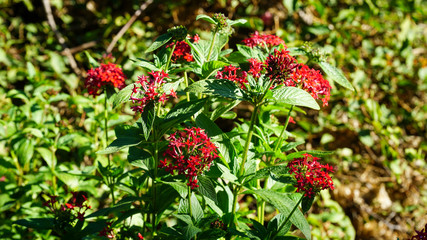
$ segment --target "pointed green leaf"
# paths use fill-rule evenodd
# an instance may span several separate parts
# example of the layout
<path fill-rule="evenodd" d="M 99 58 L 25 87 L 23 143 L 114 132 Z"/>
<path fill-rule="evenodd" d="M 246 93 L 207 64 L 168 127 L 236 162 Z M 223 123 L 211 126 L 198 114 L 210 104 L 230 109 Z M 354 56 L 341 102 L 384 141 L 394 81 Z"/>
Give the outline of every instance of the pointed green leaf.
<path fill-rule="evenodd" d="M 147 53 L 152 52 L 166 44 L 170 40 L 172 39 L 172 35 L 170 33 L 166 33 L 161 35 L 152 43 L 152 44 L 145 52 Z"/>
<path fill-rule="evenodd" d="M 131 147 L 129 147 L 129 150 L 127 158 L 128 162 L 132 165 L 143 169 L 152 169 L 153 165 L 154 165 L 153 160 L 154 162 L 152 155 L 148 152 L 141 148 L 134 146 Z"/>
<path fill-rule="evenodd" d="M 201 19 L 213 24 L 216 24 L 215 20 L 208 16 L 204 14 L 199 14 L 201 15 L 197 15 L 196 20 L 196 21 L 200 19 Z"/>
<path fill-rule="evenodd" d="M 216 203 L 217 203 L 217 198 L 214 185 L 211 180 L 207 177 L 203 176 L 199 176 L 198 178 L 198 182 L 199 186 L 197 189 L 198 192 L 204 196 L 212 200 Z"/>
<path fill-rule="evenodd" d="M 320 108 L 318 104 L 315 100 L 310 94 L 303 90 L 298 88 L 292 87 L 284 87 L 277 89 L 273 90 L 273 97 L 277 102 L 300 106 L 308 107 L 317 110 L 321 109 Z"/>
<path fill-rule="evenodd" d="M 137 137 L 131 136 L 128 137 L 126 136 L 122 137 L 121 137 L 114 140 L 106 149 L 96 152 L 98 154 L 108 154 L 117 152 L 125 148 L 132 147 L 130 146 L 135 146 L 141 143 L 142 141 L 142 139 Z"/>
<path fill-rule="evenodd" d="M 187 197 L 188 193 L 188 187 L 185 183 L 181 182 L 165 182 L 163 181 L 161 182 L 170 186 L 176 190 L 178 192 L 182 199 L 185 199 Z"/>
<path fill-rule="evenodd" d="M 21 219 L 14 222 L 16 224 L 30 228 L 36 229 L 38 230 L 53 229 L 54 225 L 54 219 L 52 218 L 30 218 L 28 219 Z"/>
<path fill-rule="evenodd" d="M 141 114 L 141 120 L 142 132 L 143 130 L 145 140 L 149 140 L 148 139 L 151 133 L 152 127 L 154 123 L 155 117 L 155 109 L 154 104 L 151 100 L 151 102 L 147 104 L 144 108 L 144 110 Z"/>
<path fill-rule="evenodd" d="M 257 195 L 266 201 L 270 203 L 282 213 L 288 215 L 292 210 L 296 204 L 293 200 L 291 200 L 287 194 L 279 193 L 271 190 L 262 189 L 258 190 L 253 190 Z M 301 231 L 307 239 L 311 239 L 311 230 L 309 225 L 307 221 L 302 213 L 299 209 L 297 209 L 290 218 L 290 220 L 297 228 L 301 230 Z"/>
<path fill-rule="evenodd" d="M 343 74 L 340 70 L 326 62 L 321 61 L 321 62 L 318 63 L 319 65 L 326 74 L 334 81 L 340 85 L 344 87 L 353 91 L 354 91 L 354 89 L 350 82 L 348 80 Z"/>
<path fill-rule="evenodd" d="M 205 62 L 202 67 L 202 78 L 205 79 L 212 75 L 212 74 L 217 72 L 217 70 L 225 66 L 229 65 L 230 64 L 220 61 L 208 61 L 210 62 Z"/>
<path fill-rule="evenodd" d="M 186 240 L 190 240 L 194 238 L 197 234 L 198 233 L 202 231 L 202 230 L 197 227 L 193 225 L 189 225 L 185 227 L 184 228 L 184 239 Z"/>
<path fill-rule="evenodd" d="M 122 89 L 117 93 L 115 94 L 110 98 L 112 102 L 113 108 L 113 109 L 115 108 L 122 103 L 129 101 L 134 87 L 134 84 L 129 84 L 129 85 Z"/>
<path fill-rule="evenodd" d="M 152 71 L 160 71 L 160 69 L 156 67 L 153 63 L 141 58 L 139 58 L 137 59 L 141 62 L 138 62 L 138 65 L 142 67 L 147 70 Z"/>
<path fill-rule="evenodd" d="M 187 92 L 201 93 L 209 95 L 220 96 L 237 100 L 247 100 L 248 98 L 244 92 L 234 83 L 231 81 L 223 79 L 218 79 L 214 80 L 210 80 L 198 81 L 190 85 L 186 90 Z"/>
<path fill-rule="evenodd" d="M 176 105 L 165 117 L 161 122 L 160 122 L 158 127 L 164 131 L 168 130 L 169 128 L 186 120 L 189 119 L 200 110 L 201 110 L 204 105 L 206 101 L 206 99 L 196 99 L 198 100 L 193 100 L 189 102 L 181 102 Z"/>
<path fill-rule="evenodd" d="M 203 210 L 194 192 L 192 192 L 192 195 L 190 200 L 191 202 L 191 207 L 193 216 L 192 216 L 195 220 L 196 223 L 201 220 L 204 216 Z"/>
<path fill-rule="evenodd" d="M 91 66 L 91 68 L 96 68 L 100 66 L 100 63 L 93 58 L 89 53 L 88 51 L 84 51 L 85 54 L 88 59 Z"/>

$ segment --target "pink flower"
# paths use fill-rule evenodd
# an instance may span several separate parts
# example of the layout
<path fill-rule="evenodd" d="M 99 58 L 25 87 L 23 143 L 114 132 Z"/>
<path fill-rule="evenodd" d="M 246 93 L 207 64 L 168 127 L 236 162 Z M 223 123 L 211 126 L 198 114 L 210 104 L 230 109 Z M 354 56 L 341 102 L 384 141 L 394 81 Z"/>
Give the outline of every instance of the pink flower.
<path fill-rule="evenodd" d="M 122 71 L 122 69 L 115 64 L 111 63 L 105 64 L 101 63 L 99 67 L 90 69 L 87 74 L 85 81 L 85 86 L 88 90 L 88 93 L 93 96 L 97 96 L 102 92 L 102 88 L 107 85 L 110 85 L 117 88 L 122 89 L 125 85 L 125 81 L 126 77 Z"/>
<path fill-rule="evenodd" d="M 232 65 L 228 65 L 230 66 L 225 66 L 222 70 L 217 72 L 216 78 L 219 79 L 226 79 L 234 82 L 239 85 L 242 89 L 246 89 L 246 88 L 245 84 L 248 83 L 247 78 L 246 80 L 247 74 L 245 71 L 240 71 L 241 69 Z"/>
<path fill-rule="evenodd" d="M 198 176 L 210 168 L 212 161 L 218 157 L 217 148 L 206 134 L 203 129 L 193 127 L 191 128 L 186 128 L 182 131 L 178 131 L 170 135 L 168 148 L 163 155 L 167 158 L 161 160 L 158 167 L 163 168 L 167 171 L 172 174 L 176 171 L 180 174 L 184 175 L 189 179 L 187 185 L 193 189 L 200 186 L 197 183 L 197 176 Z"/>
<path fill-rule="evenodd" d="M 296 182 L 295 187 L 297 188 L 297 192 L 304 192 L 304 196 L 311 198 L 315 196 L 320 190 L 329 189 L 334 189 L 332 180 L 328 173 L 333 173 L 333 168 L 327 164 L 323 165 L 318 162 L 319 158 L 314 157 L 309 154 L 304 154 L 304 158 L 297 158 L 292 161 L 288 163 L 289 173 L 294 175 Z"/>
<path fill-rule="evenodd" d="M 285 42 L 280 38 L 278 36 L 266 34 L 262 34 L 260 35 L 257 30 L 255 33 L 250 36 L 250 38 L 244 39 L 243 42 L 244 42 L 246 46 L 253 47 L 257 46 L 262 47 L 266 47 L 270 48 L 273 46 L 277 46 L 281 44 L 286 48 Z"/>
<path fill-rule="evenodd" d="M 151 101 L 157 101 L 163 103 L 171 96 L 176 97 L 176 93 L 172 90 L 168 93 L 164 92 L 162 88 L 163 84 L 166 83 L 165 78 L 168 78 L 168 74 L 162 70 L 161 72 L 157 71 L 157 72 L 154 71 L 149 73 L 149 76 L 139 76 L 137 81 L 134 85 L 133 90 L 131 94 L 130 100 L 136 105 L 132 106 L 131 109 L 136 112 L 142 113 L 146 105 Z"/>

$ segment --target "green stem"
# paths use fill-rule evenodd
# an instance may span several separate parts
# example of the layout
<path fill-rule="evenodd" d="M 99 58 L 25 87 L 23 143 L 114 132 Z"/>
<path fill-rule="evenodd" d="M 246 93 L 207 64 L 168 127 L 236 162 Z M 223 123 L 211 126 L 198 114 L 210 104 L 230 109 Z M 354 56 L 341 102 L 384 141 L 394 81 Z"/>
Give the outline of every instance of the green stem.
<path fill-rule="evenodd" d="M 189 85 L 187 73 L 185 70 L 184 75 L 184 79 L 186 88 L 188 88 Z M 188 92 L 186 92 L 187 100 L 189 103 L 190 99 L 190 93 Z"/>
<path fill-rule="evenodd" d="M 213 31 L 213 36 L 210 46 L 208 55 L 206 61 L 209 61 L 212 53 L 213 49 L 217 34 L 218 29 L 216 28 L 214 32 Z"/>
<path fill-rule="evenodd" d="M 166 65 L 166 72 L 168 72 L 170 61 L 171 63 L 171 59 L 176 46 L 177 42 L 174 42 L 174 44 L 172 48 L 171 52 L 168 58 Z"/>
<path fill-rule="evenodd" d="M 291 115 L 291 113 L 293 109 L 294 105 L 291 105 L 283 128 L 278 139 L 277 138 L 276 144 L 274 148 L 274 152 L 276 152 L 281 144 L 285 131 L 286 133 L 287 126 L 288 126 Z"/>
<path fill-rule="evenodd" d="M 240 191 L 240 187 L 238 186 L 237 185 L 233 192 L 233 197 L 232 214 L 232 218 L 230 222 L 229 227 L 232 227 L 234 224 L 235 220 L 235 216 L 237 201 L 238 192 Z"/>
<path fill-rule="evenodd" d="M 266 202 L 262 199 L 261 198 L 259 202 L 257 202 L 258 219 L 261 224 L 264 225 L 265 217 L 265 210 Z M 264 183 L 264 189 L 267 189 L 268 181 L 268 177 L 267 177 Z M 261 187 L 258 181 L 257 183 L 257 189 L 260 189 Z M 259 179 L 258 180 L 259 182 Z"/>
<path fill-rule="evenodd" d="M 154 161 L 155 165 L 154 166 L 154 175 L 152 180 L 153 194 L 153 200 L 152 204 L 153 204 L 152 223 L 152 228 L 153 236 L 155 236 L 156 230 L 156 211 L 157 193 L 157 185 L 156 180 L 158 172 L 157 166 L 159 165 L 158 152 L 158 139 L 157 141 L 156 139 L 155 144 Z"/>
<path fill-rule="evenodd" d="M 191 193 L 191 188 L 192 187 L 188 186 L 188 193 L 189 209 L 189 214 L 192 220 L 193 220 L 192 206 L 191 203 L 191 197 L 192 191 Z"/>
<path fill-rule="evenodd" d="M 108 89 L 104 88 L 105 97 L 104 104 L 104 122 L 105 142 L 105 148 L 107 148 L 108 144 L 108 101 L 107 90 Z M 112 198 L 112 204 L 115 205 L 114 186 L 114 181 L 112 176 L 107 176 L 107 184 L 110 189 L 111 194 Z M 107 155 L 108 161 L 108 166 L 107 168 L 110 174 L 111 171 L 111 155 L 109 154 Z"/>
<path fill-rule="evenodd" d="M 296 205 L 294 207 L 285 220 L 279 227 L 276 233 L 274 235 L 273 233 L 272 239 L 274 239 L 274 238 L 281 230 L 286 224 L 289 220 L 302 201 L 304 197 L 304 194 L 303 194 Z"/>
<path fill-rule="evenodd" d="M 258 112 L 259 107 L 257 104 L 254 109 L 253 113 L 251 117 L 250 124 L 244 150 L 242 158 L 242 162 L 240 167 L 239 176 L 237 177 L 241 177 L 243 175 L 245 167 L 244 167 L 247 160 L 247 158 L 249 150 L 250 143 L 253 135 L 254 124 L 255 124 Z"/>

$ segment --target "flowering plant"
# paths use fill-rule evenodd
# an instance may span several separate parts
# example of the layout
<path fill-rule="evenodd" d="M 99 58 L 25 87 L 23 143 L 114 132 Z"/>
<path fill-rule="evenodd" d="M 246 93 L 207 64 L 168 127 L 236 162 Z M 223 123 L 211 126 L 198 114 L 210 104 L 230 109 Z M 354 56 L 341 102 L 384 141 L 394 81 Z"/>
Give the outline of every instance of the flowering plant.
<path fill-rule="evenodd" d="M 97 154 L 107 154 L 108 166 L 98 163 L 98 170 L 111 195 L 111 207 L 98 210 L 83 219 L 109 215 L 109 220 L 102 219 L 102 224 L 97 227 L 98 236 L 113 238 L 117 235 L 125 236 L 129 228 L 133 238 L 160 239 L 283 239 L 292 227 L 298 228 L 307 239 L 311 238 L 310 227 L 304 215 L 310 207 L 319 190 L 333 189 L 330 165 L 319 163 L 319 157 L 326 159 L 330 152 L 298 151 L 297 147 L 304 142 L 293 142 L 287 129 L 289 122 L 295 123 L 293 115 L 305 113 L 304 108 L 319 110 L 318 99 L 326 106 L 330 98 L 331 85 L 323 76 L 321 69 L 333 80 L 339 84 L 352 89 L 346 78 L 334 67 L 326 62 L 323 57 L 302 47 L 288 48 L 278 36 L 256 33 L 236 45 L 237 51 L 230 48 L 224 49 L 235 26 L 242 24 L 246 20 L 230 20 L 220 13 L 213 16 L 199 15 L 196 20 L 204 20 L 212 25 L 211 38 L 206 40 L 196 35 L 190 38 L 184 26 L 175 27 L 158 37 L 145 52 L 153 56 L 151 61 L 140 59 L 140 64 L 146 73 L 124 86 L 124 76 L 114 64 L 100 66 L 89 71 L 86 82 L 89 94 L 98 95 L 107 83 L 119 89 L 113 96 L 105 94 L 105 142 L 109 142 L 108 131 L 108 103 L 114 107 L 129 102 L 137 120 L 131 125 L 120 124 L 115 129 L 115 140 Z M 127 148 L 127 160 L 132 167 L 114 166 L 111 155 Z M 250 119 L 238 118 L 233 110 L 240 102 L 250 106 Z M 225 132 L 216 123 L 219 118 L 235 119 L 233 130 Z M 239 201 L 246 196 L 251 196 L 256 199 L 256 209 L 245 210 Z M 281 213 L 272 218 L 266 219 L 267 203 Z M 138 215 L 141 223 L 137 227 L 125 221 Z M 285 121 L 280 125 L 276 114 L 283 112 L 286 116 Z M 121 231 L 113 231 L 116 226 L 122 226 Z"/>

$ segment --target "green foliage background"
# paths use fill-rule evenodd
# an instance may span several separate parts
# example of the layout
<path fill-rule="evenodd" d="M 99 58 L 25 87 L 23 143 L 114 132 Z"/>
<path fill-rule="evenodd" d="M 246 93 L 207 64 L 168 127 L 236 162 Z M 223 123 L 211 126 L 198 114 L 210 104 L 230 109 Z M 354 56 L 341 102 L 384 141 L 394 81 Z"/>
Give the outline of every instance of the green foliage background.
<path fill-rule="evenodd" d="M 335 150 L 336 154 L 327 161 L 337 166 L 336 190 L 322 194 L 309 216 L 314 239 L 387 239 L 406 238 L 424 226 L 427 202 L 426 170 L 427 70 L 427 3 L 421 0 L 407 1 L 400 0 L 308 1 L 285 0 L 256 1 L 243 0 L 177 1 L 153 1 L 117 43 L 113 51 L 117 63 L 122 65 L 130 83 L 143 73 L 131 60 L 146 57 L 144 52 L 156 37 L 175 25 L 183 25 L 204 37 L 209 35 L 209 25 L 195 20 L 196 15 L 222 12 L 231 19 L 245 18 L 249 21 L 232 35 L 231 45 L 238 43 L 256 30 L 276 34 L 284 39 L 289 47 L 302 45 L 306 41 L 314 42 L 314 46 L 325 46 L 321 50 L 329 54 L 329 61 L 343 71 L 355 88 L 355 93 L 334 87 L 329 105 L 321 110 L 319 116 L 309 111 L 307 116 L 299 116 L 293 130 L 296 138 L 308 138 L 306 149 Z M 90 193 L 92 205 L 96 208 L 107 204 L 104 200 L 108 193 L 98 185 L 97 176 L 88 177 L 94 171 L 93 162 L 106 162 L 105 156 L 94 154 L 106 144 L 99 141 L 102 130 L 97 127 L 103 120 L 101 99 L 92 100 L 85 92 L 83 85 L 84 73 L 90 66 L 84 50 L 99 59 L 116 34 L 129 20 L 143 2 L 137 1 L 113 1 L 51 0 L 55 20 L 82 73 L 78 74 L 73 71 L 61 45 L 48 24 L 41 0 L 0 0 L 0 239 L 43 238 L 43 234 L 29 231 L 11 223 L 19 219 L 44 215 L 41 192 L 61 184 Z M 110 127 L 130 120 L 134 117 L 126 107 L 111 113 Z M 120 154 L 113 157 L 116 164 L 125 164 Z M 224 120 L 220 124 L 225 130 L 229 123 Z M 52 180 L 52 175 L 58 176 L 57 182 Z"/>

